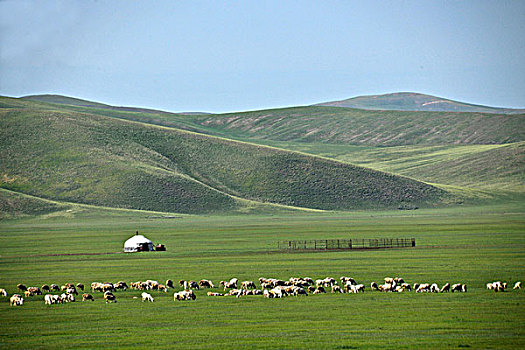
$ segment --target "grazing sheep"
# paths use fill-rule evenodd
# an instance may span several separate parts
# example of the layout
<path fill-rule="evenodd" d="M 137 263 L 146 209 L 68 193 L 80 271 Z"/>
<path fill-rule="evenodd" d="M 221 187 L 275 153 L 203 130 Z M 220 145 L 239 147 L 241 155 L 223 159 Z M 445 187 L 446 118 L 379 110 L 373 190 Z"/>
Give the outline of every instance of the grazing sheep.
<path fill-rule="evenodd" d="M 241 284 L 241 288 L 246 289 L 255 289 L 257 288 L 254 282 L 252 281 L 243 281 Z"/>
<path fill-rule="evenodd" d="M 158 288 L 158 291 L 164 291 L 166 294 L 168 291 L 168 287 L 164 285 L 160 284 L 159 284 L 157 288 Z"/>
<path fill-rule="evenodd" d="M 224 290 L 229 289 L 237 289 L 237 284 L 238 280 L 235 278 L 234 278 L 229 281 L 220 281 L 219 285 L 220 285 L 224 286 Z"/>
<path fill-rule="evenodd" d="M 192 290 L 185 290 L 178 292 L 174 293 L 174 301 L 179 300 L 177 301 L 186 300 L 195 300 L 196 298 L 196 296 Z"/>
<path fill-rule="evenodd" d="M 332 293 L 343 293 L 343 291 L 340 286 L 336 285 L 334 285 L 333 287 L 332 285 L 331 292 Z"/>
<path fill-rule="evenodd" d="M 21 284 L 17 284 L 17 291 L 18 289 L 21 293 L 22 292 L 27 290 L 27 287 L 25 285 Z"/>
<path fill-rule="evenodd" d="M 69 287 L 66 290 L 66 292 L 67 294 L 71 294 L 78 295 L 78 293 L 75 287 L 73 286 Z"/>
<path fill-rule="evenodd" d="M 1 290 L 0 288 L 0 296 L 7 297 L 8 295 L 6 290 L 2 288 Z"/>
<path fill-rule="evenodd" d="M 394 280 L 395 283 L 399 285 L 405 283 L 404 279 L 403 278 L 395 277 Z"/>
<path fill-rule="evenodd" d="M 429 292 L 430 290 L 430 284 L 426 283 L 424 283 L 417 286 L 416 293 L 425 292 Z"/>
<path fill-rule="evenodd" d="M 85 286 L 83 286 L 85 285 L 81 283 L 77 283 L 76 288 L 80 289 L 80 290 L 84 291 Z"/>
<path fill-rule="evenodd" d="M 58 291 L 60 290 L 59 286 L 55 284 L 51 284 L 50 286 L 50 290 L 54 291 Z"/>
<path fill-rule="evenodd" d="M 326 291 L 322 286 L 318 286 L 314 291 L 313 294 L 321 294 L 326 293 Z"/>
<path fill-rule="evenodd" d="M 106 304 L 112 302 L 116 303 L 117 301 L 117 300 L 114 294 L 111 293 L 113 292 L 107 291 L 104 294 L 104 299 L 106 303 Z"/>
<path fill-rule="evenodd" d="M 514 290 L 521 289 L 521 281 L 517 281 L 519 282 L 516 282 L 513 288 Z"/>
<path fill-rule="evenodd" d="M 378 286 L 376 282 L 371 282 L 371 290 L 379 290 Z"/>
<path fill-rule="evenodd" d="M 403 290 L 412 291 L 412 286 L 410 284 L 406 283 L 402 282 L 404 283 L 401 283 L 401 288 L 402 286 Z"/>
<path fill-rule="evenodd" d="M 41 290 L 44 291 L 49 292 L 50 290 L 50 289 L 49 285 L 45 284 L 41 286 Z"/>
<path fill-rule="evenodd" d="M 456 292 L 454 291 L 462 292 L 467 292 L 466 285 L 459 283 L 451 286 L 451 292 Z"/>
<path fill-rule="evenodd" d="M 209 280 L 204 279 L 199 281 L 199 286 L 203 288 L 215 288 L 214 284 Z"/>
<path fill-rule="evenodd" d="M 60 299 L 61 298 L 63 302 L 75 302 L 75 298 L 74 295 L 70 294 L 69 294 L 64 293 L 60 295 Z"/>
<path fill-rule="evenodd" d="M 224 296 L 224 294 L 223 293 L 211 292 L 207 292 L 207 295 L 210 296 Z"/>
<path fill-rule="evenodd" d="M 172 280 L 171 279 L 167 279 L 169 280 L 166 280 L 166 287 L 171 288 L 175 288 Z"/>
<path fill-rule="evenodd" d="M 395 290 L 395 286 L 394 285 L 389 283 L 384 283 L 386 284 L 379 285 L 378 288 L 380 291 L 385 292 L 391 292 Z"/>
<path fill-rule="evenodd" d="M 364 292 L 365 288 L 365 287 L 363 284 L 353 285 L 351 283 L 347 283 L 345 286 L 345 288 L 348 292 L 349 293 L 353 293 Z"/>
<path fill-rule="evenodd" d="M 45 305 L 49 305 L 54 304 L 54 299 L 53 295 L 49 294 L 46 294 L 44 297 L 44 301 Z"/>
<path fill-rule="evenodd" d="M 385 284 L 391 284 L 391 286 L 394 282 L 394 278 L 389 277 L 385 277 L 384 280 Z"/>
<path fill-rule="evenodd" d="M 94 301 L 94 297 L 90 294 L 84 293 L 82 296 L 82 301 L 86 301 L 91 300 L 89 301 Z"/>
<path fill-rule="evenodd" d="M 340 278 L 341 282 L 344 286 L 345 285 L 349 282 L 353 285 L 357 284 L 355 280 L 352 278 L 343 276 L 341 277 Z"/>
<path fill-rule="evenodd" d="M 114 285 L 115 290 L 116 289 L 122 290 L 124 291 L 128 289 L 128 285 L 124 281 L 120 281 L 118 282 Z"/>
<path fill-rule="evenodd" d="M 447 292 L 451 291 L 450 290 L 450 286 L 451 287 L 450 283 L 446 283 L 440 290 L 440 293 Z"/>
<path fill-rule="evenodd" d="M 13 294 L 10 299 L 10 305 L 13 306 L 19 306 L 23 305 L 23 302 L 24 300 L 21 295 L 17 294 Z"/>
<path fill-rule="evenodd" d="M 142 303 L 143 302 L 147 301 L 154 302 L 154 298 L 148 293 L 144 292 L 143 291 L 141 295 L 142 299 Z"/>
<path fill-rule="evenodd" d="M 434 293 L 438 293 L 440 291 L 439 286 L 435 283 L 433 283 L 430 287 L 430 292 Z"/>

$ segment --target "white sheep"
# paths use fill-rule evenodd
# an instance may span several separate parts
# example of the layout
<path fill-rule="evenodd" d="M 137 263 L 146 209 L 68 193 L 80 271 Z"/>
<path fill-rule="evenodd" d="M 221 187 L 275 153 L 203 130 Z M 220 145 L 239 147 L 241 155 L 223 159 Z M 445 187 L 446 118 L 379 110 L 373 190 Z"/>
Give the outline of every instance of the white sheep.
<path fill-rule="evenodd" d="M 154 298 L 151 295 L 151 294 L 144 292 L 141 293 L 142 301 L 143 302 L 147 301 L 154 302 Z"/>

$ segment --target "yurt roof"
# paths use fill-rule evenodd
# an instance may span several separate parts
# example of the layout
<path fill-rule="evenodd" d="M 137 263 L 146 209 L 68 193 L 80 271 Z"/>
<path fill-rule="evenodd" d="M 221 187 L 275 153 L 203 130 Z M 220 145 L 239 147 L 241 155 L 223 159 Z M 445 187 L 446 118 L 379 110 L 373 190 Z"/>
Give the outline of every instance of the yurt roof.
<path fill-rule="evenodd" d="M 143 243 L 151 243 L 153 242 L 145 237 L 146 236 L 140 235 L 135 235 L 127 240 L 125 243 L 125 245 L 137 245 Z"/>

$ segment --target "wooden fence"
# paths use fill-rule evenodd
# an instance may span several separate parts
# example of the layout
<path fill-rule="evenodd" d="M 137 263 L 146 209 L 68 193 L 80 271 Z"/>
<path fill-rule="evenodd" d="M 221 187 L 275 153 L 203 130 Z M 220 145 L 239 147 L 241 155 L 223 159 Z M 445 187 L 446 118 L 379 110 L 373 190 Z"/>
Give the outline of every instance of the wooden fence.
<path fill-rule="evenodd" d="M 415 238 L 381 238 L 379 239 L 337 239 L 315 240 L 287 240 L 278 242 L 278 249 L 283 250 L 342 250 L 365 249 L 401 248 L 406 247 L 415 247 Z"/>

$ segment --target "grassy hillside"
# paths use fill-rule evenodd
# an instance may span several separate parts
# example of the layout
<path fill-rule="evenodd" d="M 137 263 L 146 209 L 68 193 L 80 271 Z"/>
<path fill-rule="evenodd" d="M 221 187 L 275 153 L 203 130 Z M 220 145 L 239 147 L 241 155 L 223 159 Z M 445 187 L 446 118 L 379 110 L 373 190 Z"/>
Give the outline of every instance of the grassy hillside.
<path fill-rule="evenodd" d="M 510 115 L 479 113 L 430 112 L 376 111 L 330 107 L 298 107 L 216 115 L 192 115 L 168 113 L 156 111 L 121 107 L 100 108 L 76 106 L 71 104 L 55 105 L 41 103 L 46 109 L 51 107 L 138 121 L 177 128 L 236 139 L 253 140 L 294 141 L 298 142 L 364 145 L 371 146 L 434 145 L 497 144 L 525 141 L 525 114 Z M 16 107 L 27 100 L 19 99 L 0 98 L 0 105 Z M 30 104 L 26 104 L 24 108 L 32 108 Z"/>
<path fill-rule="evenodd" d="M 218 115 L 195 117 L 195 122 L 202 126 L 211 127 L 229 137 L 279 141 L 313 142 L 375 146 L 427 145 L 496 144 L 525 141 L 525 115 L 507 115 L 471 113 L 433 112 L 369 111 L 331 107 L 299 107 L 291 108 Z"/>
<path fill-rule="evenodd" d="M 407 92 L 395 93 L 380 95 L 360 96 L 343 100 L 328 102 L 317 104 L 321 106 L 328 106 L 354 108 L 372 110 L 387 110 L 410 111 L 435 111 L 492 113 L 507 114 L 525 113 L 525 109 L 516 109 L 492 107 L 465 103 L 424 94 Z"/>
<path fill-rule="evenodd" d="M 433 205 L 440 202 L 447 194 L 434 187 L 409 179 L 320 158 L 200 135 L 183 131 L 136 123 L 95 115 L 68 111 L 6 108 L 0 112 L 1 144 L 4 145 L 0 163 L 1 187 L 15 191 L 54 200 L 105 206 L 159 211 L 189 213 L 224 212 L 242 210 L 252 205 L 250 201 L 316 209 L 343 210 L 357 208 L 375 208 L 420 205 Z"/>
<path fill-rule="evenodd" d="M 502 192 L 512 192 L 525 193 L 525 142 L 496 145 L 462 145 L 378 147 L 292 142 L 267 141 L 263 143 L 276 147 L 332 158 L 378 170 L 400 174 L 426 182 L 444 184 L 454 186 L 491 191 L 495 194 Z"/>

